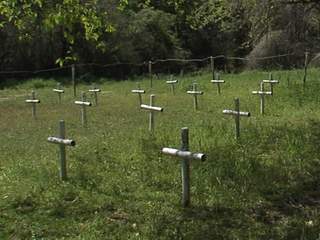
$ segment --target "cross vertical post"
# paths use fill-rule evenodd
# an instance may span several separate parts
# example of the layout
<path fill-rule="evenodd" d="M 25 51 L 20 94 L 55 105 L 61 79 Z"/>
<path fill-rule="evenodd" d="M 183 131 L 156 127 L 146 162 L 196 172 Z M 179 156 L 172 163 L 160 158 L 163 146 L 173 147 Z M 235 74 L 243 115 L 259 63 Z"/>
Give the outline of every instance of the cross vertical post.
<path fill-rule="evenodd" d="M 239 98 L 235 98 L 234 100 L 235 106 L 235 110 L 237 113 L 235 116 L 235 124 L 236 130 L 235 128 L 236 132 L 236 139 L 239 139 L 240 137 L 240 113 L 239 115 L 240 109 L 240 103 Z"/>
<path fill-rule="evenodd" d="M 71 65 L 72 79 L 73 89 L 74 97 L 75 97 L 77 96 L 76 87 L 75 72 L 75 64 L 73 64 Z"/>
<path fill-rule="evenodd" d="M 154 115 L 153 111 L 150 111 L 149 114 L 149 131 L 152 132 L 154 131 Z M 154 106 L 154 101 L 155 95 L 153 94 L 151 95 L 150 96 L 150 104 L 149 104 L 151 107 Z"/>
<path fill-rule="evenodd" d="M 143 104 L 142 103 L 142 99 L 141 92 L 139 92 L 138 95 L 139 101 L 139 105 Z M 141 89 L 140 83 L 137 84 L 138 90 L 142 90 Z M 145 93 L 144 90 L 143 93 Z"/>
<path fill-rule="evenodd" d="M 221 93 L 219 81 L 217 84 L 218 90 L 218 94 L 220 94 Z M 217 78 L 216 76 L 217 80 L 221 80 L 220 79 L 219 73 L 215 74 L 217 75 Z"/>
<path fill-rule="evenodd" d="M 214 64 L 214 60 L 213 56 L 210 56 L 210 59 L 211 69 L 213 80 L 215 77 Z"/>
<path fill-rule="evenodd" d="M 153 84 L 152 71 L 152 61 L 149 61 L 148 64 L 148 69 L 150 81 L 150 88 L 153 88 Z"/>
<path fill-rule="evenodd" d="M 32 103 L 32 115 L 36 120 L 36 103 Z M 35 97 L 35 92 L 33 89 L 31 95 L 32 95 L 31 98 L 33 100 L 37 99 Z"/>
<path fill-rule="evenodd" d="M 86 110 L 86 106 L 84 105 L 82 105 L 81 114 L 81 118 L 83 126 L 87 127 L 85 126 L 87 126 L 87 121 Z M 82 102 L 86 102 L 86 95 L 83 91 L 82 94 Z"/>
<path fill-rule="evenodd" d="M 260 113 L 263 114 L 264 114 L 265 110 L 264 112 L 265 106 L 265 99 L 264 94 L 260 94 Z M 263 92 L 264 92 L 264 85 L 262 81 L 260 84 L 260 91 Z"/>
<path fill-rule="evenodd" d="M 61 104 L 61 93 L 58 93 L 59 104 Z M 57 90 L 62 90 L 60 89 L 61 87 L 60 83 L 59 82 L 57 85 Z"/>
<path fill-rule="evenodd" d="M 59 144 L 60 152 L 60 176 L 61 180 L 66 180 L 67 178 L 66 160 L 66 154 L 65 145 L 63 144 Z M 59 136 L 61 139 L 65 139 L 65 124 L 63 120 L 60 120 L 59 125 Z"/>
<path fill-rule="evenodd" d="M 198 95 L 194 94 L 194 107 L 196 111 L 198 108 L 198 101 L 197 96 Z M 193 91 L 196 92 L 197 90 L 197 83 L 193 83 Z"/>
<path fill-rule="evenodd" d="M 175 83 L 171 84 L 171 87 L 173 95 L 175 95 L 175 84 L 173 84 Z"/>
<path fill-rule="evenodd" d="M 190 205 L 190 160 L 188 159 L 182 159 L 181 162 L 181 167 L 182 187 L 182 203 L 183 207 L 186 207 Z M 182 128 L 181 131 L 181 140 L 182 142 L 181 151 L 189 151 L 189 132 L 188 128 Z"/>
<path fill-rule="evenodd" d="M 273 75 L 271 71 L 269 74 L 269 80 L 273 80 Z"/>

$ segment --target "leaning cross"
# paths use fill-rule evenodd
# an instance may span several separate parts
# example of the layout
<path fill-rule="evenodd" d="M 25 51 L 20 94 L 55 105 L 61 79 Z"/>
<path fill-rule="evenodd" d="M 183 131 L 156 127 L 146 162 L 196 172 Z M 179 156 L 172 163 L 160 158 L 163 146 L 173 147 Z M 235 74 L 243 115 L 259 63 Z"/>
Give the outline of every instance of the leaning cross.
<path fill-rule="evenodd" d="M 163 108 L 159 107 L 152 106 L 154 105 L 154 101 L 155 95 L 151 94 L 153 95 L 150 95 L 150 105 L 141 104 L 140 107 L 141 109 L 148 110 L 150 111 L 149 116 L 149 131 L 153 132 L 154 130 L 154 112 L 163 112 Z"/>
<path fill-rule="evenodd" d="M 131 93 L 138 94 L 139 100 L 139 105 L 143 104 L 142 103 L 142 99 L 141 94 L 145 94 L 145 90 L 140 89 L 140 84 L 138 84 L 138 89 L 130 91 L 133 92 Z"/>
<path fill-rule="evenodd" d="M 194 109 L 197 110 L 198 110 L 198 102 L 197 95 L 203 95 L 203 92 L 201 91 L 197 91 L 197 83 L 193 83 L 193 87 L 192 91 L 187 91 L 187 94 L 190 94 L 194 96 Z"/>
<path fill-rule="evenodd" d="M 89 89 L 88 91 L 94 94 L 95 105 L 97 106 L 98 104 L 98 92 L 101 92 L 101 90 L 97 88 L 96 87 L 94 84 L 93 89 Z"/>
<path fill-rule="evenodd" d="M 279 84 L 279 81 L 278 80 L 274 80 L 272 74 L 273 73 L 270 73 L 269 78 L 268 80 L 263 80 L 263 83 L 269 83 L 270 85 L 270 90 L 273 96 L 273 85 L 275 84 Z"/>
<path fill-rule="evenodd" d="M 205 161 L 206 157 L 205 154 L 201 153 L 193 153 L 189 151 L 189 132 L 187 127 L 181 129 L 181 134 L 182 146 L 180 150 L 171 148 L 162 148 L 161 152 L 164 154 L 181 158 L 181 166 L 182 188 L 182 203 L 183 207 L 188 207 L 190 204 L 190 160 L 198 160 Z"/>
<path fill-rule="evenodd" d="M 65 90 L 61 89 L 61 85 L 59 82 L 57 85 L 57 88 L 52 90 L 54 91 L 52 92 L 56 92 L 58 95 L 58 99 L 60 105 L 61 102 L 61 94 L 65 92 L 63 91 Z"/>
<path fill-rule="evenodd" d="M 172 80 L 172 76 L 171 75 L 171 79 L 165 82 L 170 85 L 171 85 L 171 90 L 173 94 L 174 96 L 175 94 L 175 84 L 179 83 L 178 82 L 178 80 Z"/>
<path fill-rule="evenodd" d="M 32 105 L 32 115 L 35 120 L 36 118 L 36 104 L 39 104 L 40 102 L 40 100 L 35 98 L 35 92 L 36 91 L 32 90 L 31 95 L 31 99 L 25 100 L 26 103 L 31 103 Z"/>
<path fill-rule="evenodd" d="M 65 146 L 75 146 L 75 141 L 70 139 L 65 139 L 65 125 L 64 120 L 60 120 L 59 125 L 59 137 L 48 137 L 48 142 L 59 144 L 60 154 L 60 177 L 62 181 L 67 180 L 67 171 L 66 164 L 67 166 L 66 159 L 66 153 Z"/>
<path fill-rule="evenodd" d="M 82 101 L 75 101 L 74 103 L 78 105 L 82 106 L 81 113 L 81 118 L 82 124 L 85 128 L 87 126 L 87 122 L 86 109 L 87 106 L 91 106 L 92 105 L 91 102 L 87 102 L 86 100 L 86 96 L 84 92 L 82 92 Z"/>
<path fill-rule="evenodd" d="M 268 95 L 272 95 L 272 92 L 270 91 L 264 91 L 264 84 L 262 81 L 260 84 L 260 91 L 252 91 L 252 94 L 259 95 L 260 95 L 260 113 L 263 114 L 264 114 L 265 104 L 265 97 L 263 96 Z"/>
<path fill-rule="evenodd" d="M 234 99 L 235 106 L 235 110 L 223 110 L 223 113 L 229 115 L 233 115 L 235 119 L 235 123 L 236 127 L 235 126 L 236 134 L 236 139 L 239 139 L 240 137 L 240 118 L 241 116 L 250 117 L 250 112 L 240 112 L 240 105 L 239 98 L 235 98 L 237 99 Z"/>
<path fill-rule="evenodd" d="M 225 83 L 225 82 L 224 80 L 220 80 L 220 78 L 219 73 L 216 73 L 215 75 L 215 79 L 210 81 L 212 82 L 210 83 L 212 83 L 217 85 L 218 93 L 219 95 L 221 92 L 220 84 Z"/>

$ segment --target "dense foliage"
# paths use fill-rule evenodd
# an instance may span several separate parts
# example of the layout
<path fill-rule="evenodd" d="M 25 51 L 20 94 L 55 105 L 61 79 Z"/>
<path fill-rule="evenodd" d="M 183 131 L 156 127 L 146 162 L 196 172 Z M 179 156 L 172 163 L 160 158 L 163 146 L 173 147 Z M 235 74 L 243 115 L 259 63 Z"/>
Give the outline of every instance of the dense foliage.
<path fill-rule="evenodd" d="M 282 67 L 292 66 L 293 63 L 298 64 L 297 60 L 307 48 L 317 53 L 316 43 L 320 33 L 320 2 L 304 0 L 299 1 L 259 0 L 212 0 L 208 1 L 202 0 L 191 1 L 180 0 L 157 1 L 153 0 L 111 1 L 93 0 L 54 0 L 50 1 L 40 0 L 2 0 L 0 6 L 0 70 L 31 70 L 72 63 L 96 62 L 94 63 L 141 62 L 161 58 L 196 58 L 222 54 L 230 56 L 246 56 L 250 53 L 253 57 L 294 52 L 296 56 L 281 63 Z M 257 63 L 250 63 L 255 68 Z"/>

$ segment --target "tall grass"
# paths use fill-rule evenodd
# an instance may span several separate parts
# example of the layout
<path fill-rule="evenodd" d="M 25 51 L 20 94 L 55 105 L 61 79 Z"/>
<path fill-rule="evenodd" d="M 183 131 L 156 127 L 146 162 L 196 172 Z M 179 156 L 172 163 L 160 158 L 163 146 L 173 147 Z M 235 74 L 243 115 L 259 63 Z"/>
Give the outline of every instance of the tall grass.
<path fill-rule="evenodd" d="M 215 87 L 209 82 L 211 74 L 191 75 L 180 77 L 175 97 L 165 83 L 167 76 L 154 80 L 154 89 L 149 90 L 149 79 L 141 79 L 141 86 L 148 91 L 143 100 L 148 104 L 150 92 L 156 94 L 156 105 L 164 108 L 164 112 L 156 114 L 155 132 L 152 136 L 148 131 L 148 113 L 139 110 L 138 98 L 129 92 L 137 86 L 135 81 L 114 82 L 97 79 L 103 92 L 99 97 L 99 106 L 88 109 L 88 129 L 82 129 L 80 122 L 80 110 L 74 103 L 72 88 L 67 86 L 62 105 L 58 105 L 58 98 L 50 89 L 56 85 L 55 80 L 45 81 L 37 79 L 14 88 L 9 88 L 0 92 L 0 131 L 0 239 L 318 239 L 320 231 L 319 147 L 320 139 L 319 82 L 317 69 L 311 69 L 306 88 L 302 88 L 302 71 L 274 71 L 274 77 L 280 80 L 273 97 L 266 97 L 266 116 L 259 115 L 259 97 L 250 94 L 252 90 L 258 90 L 260 81 L 269 75 L 265 72 L 248 72 L 221 76 L 226 82 L 222 87 L 222 95 L 218 95 Z M 180 160 L 160 155 L 161 147 L 180 147 L 180 131 L 181 127 L 190 127 L 190 150 L 207 153 L 207 162 L 192 162 L 191 177 L 192 207 L 184 210 L 180 205 L 181 189 Z M 58 150 L 56 146 L 46 142 L 46 138 L 57 133 L 60 118 L 66 121 L 67 136 L 76 141 L 76 148 L 67 148 L 68 173 L 70 179 L 66 182 L 61 182 L 58 177 Z M 240 110 L 251 112 L 252 117 L 241 120 L 241 141 L 234 140 L 234 120 L 222 114 L 222 109 L 233 108 L 234 97 L 240 97 Z M 31 89 L 35 89 L 42 103 L 37 108 L 38 120 L 34 121 L 31 116 L 31 108 L 23 102 Z M 194 112 L 192 97 L 186 94 L 195 79 L 205 95 L 199 97 L 199 111 Z M 81 84 L 78 91 L 88 90 L 89 85 Z"/>

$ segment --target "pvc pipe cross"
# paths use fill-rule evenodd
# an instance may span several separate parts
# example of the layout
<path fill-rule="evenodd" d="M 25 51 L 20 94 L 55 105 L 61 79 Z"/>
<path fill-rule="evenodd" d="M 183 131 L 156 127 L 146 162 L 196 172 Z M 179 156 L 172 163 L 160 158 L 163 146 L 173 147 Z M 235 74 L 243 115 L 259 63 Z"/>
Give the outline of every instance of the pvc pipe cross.
<path fill-rule="evenodd" d="M 32 90 L 31 95 L 31 99 L 24 100 L 26 101 L 24 102 L 28 103 L 32 104 L 32 116 L 35 120 L 36 118 L 36 104 L 39 104 L 40 102 L 40 100 L 35 98 L 35 92 L 36 91 Z"/>
<path fill-rule="evenodd" d="M 246 117 L 250 117 L 250 112 L 240 112 L 240 103 L 239 98 L 235 98 L 237 99 L 234 99 L 235 106 L 235 110 L 223 110 L 223 114 L 230 115 L 234 116 L 235 122 L 235 135 L 236 139 L 239 139 L 240 137 L 240 117 L 242 116 Z"/>
<path fill-rule="evenodd" d="M 161 152 L 164 154 L 181 158 L 181 166 L 182 188 L 182 207 L 186 207 L 190 205 L 190 160 L 198 160 L 205 161 L 206 157 L 206 155 L 202 153 L 193 153 L 189 151 L 189 131 L 187 127 L 181 129 L 181 136 L 182 146 L 180 150 L 172 148 L 162 148 Z"/>
<path fill-rule="evenodd" d="M 260 91 L 252 91 L 252 94 L 259 95 L 260 95 L 260 113 L 263 114 L 264 114 L 265 104 L 265 95 L 272 95 L 272 92 L 270 91 L 264 91 L 264 82 L 261 82 L 260 85 Z"/>
<path fill-rule="evenodd" d="M 171 85 L 171 90 L 173 94 L 174 96 L 175 94 L 175 84 L 179 83 L 178 82 L 178 80 L 172 80 L 172 76 L 171 75 L 171 79 L 165 82 L 170 85 Z"/>
<path fill-rule="evenodd" d="M 274 80 L 273 77 L 272 73 L 269 74 L 269 78 L 268 80 L 264 80 L 261 82 L 265 83 L 269 83 L 270 85 L 270 90 L 272 93 L 273 96 L 273 85 L 275 84 L 279 84 L 279 81 L 278 80 Z"/>
<path fill-rule="evenodd" d="M 216 84 L 217 86 L 218 94 L 221 94 L 221 90 L 220 85 L 221 84 L 226 82 L 224 80 L 220 80 L 220 78 L 219 73 L 216 73 L 215 75 L 215 79 L 210 81 L 212 82 L 210 83 Z"/>
<path fill-rule="evenodd" d="M 163 112 L 163 108 L 159 107 L 155 107 L 154 105 L 154 101 L 155 95 L 151 94 L 153 95 L 150 95 L 150 105 L 141 104 L 140 107 L 141 109 L 148 110 L 150 112 L 149 115 L 149 131 L 153 132 L 154 130 L 154 112 Z"/>
<path fill-rule="evenodd" d="M 65 139 L 65 124 L 63 120 L 60 120 L 59 125 L 59 137 L 48 137 L 47 141 L 51 143 L 54 143 L 59 145 L 60 153 L 60 177 L 62 181 L 67 180 L 67 171 L 66 164 L 67 166 L 66 159 L 66 153 L 65 146 L 75 146 L 75 141 L 70 139 Z"/>
<path fill-rule="evenodd" d="M 58 101 L 60 105 L 61 102 L 61 94 L 65 92 L 63 91 L 65 90 L 61 89 L 61 84 L 57 84 L 57 88 L 52 90 L 54 91 L 52 92 L 56 92 L 58 95 Z"/>
<path fill-rule="evenodd" d="M 193 87 L 192 91 L 187 91 L 187 94 L 190 94 L 194 96 L 194 109 L 197 110 L 198 110 L 198 102 L 197 95 L 203 95 L 203 92 L 201 91 L 197 91 L 197 83 L 193 83 Z"/>
<path fill-rule="evenodd" d="M 142 103 L 142 98 L 141 94 L 145 94 L 145 90 L 140 89 L 140 84 L 138 84 L 138 89 L 136 90 L 132 90 L 130 91 L 134 94 L 138 94 L 139 100 L 139 105 L 143 104 Z"/>
<path fill-rule="evenodd" d="M 96 107 L 98 104 L 98 92 L 101 92 L 101 90 L 97 88 L 95 87 L 97 86 L 93 86 L 93 89 L 89 89 L 88 91 L 92 93 L 94 95 L 95 105 Z"/>
<path fill-rule="evenodd" d="M 78 105 L 82 106 L 81 111 L 81 121 L 83 126 L 86 127 L 87 125 L 86 106 L 87 107 L 92 105 L 91 102 L 87 102 L 86 100 L 86 96 L 84 92 L 82 92 L 82 101 L 77 101 L 73 102 L 77 105 Z"/>

